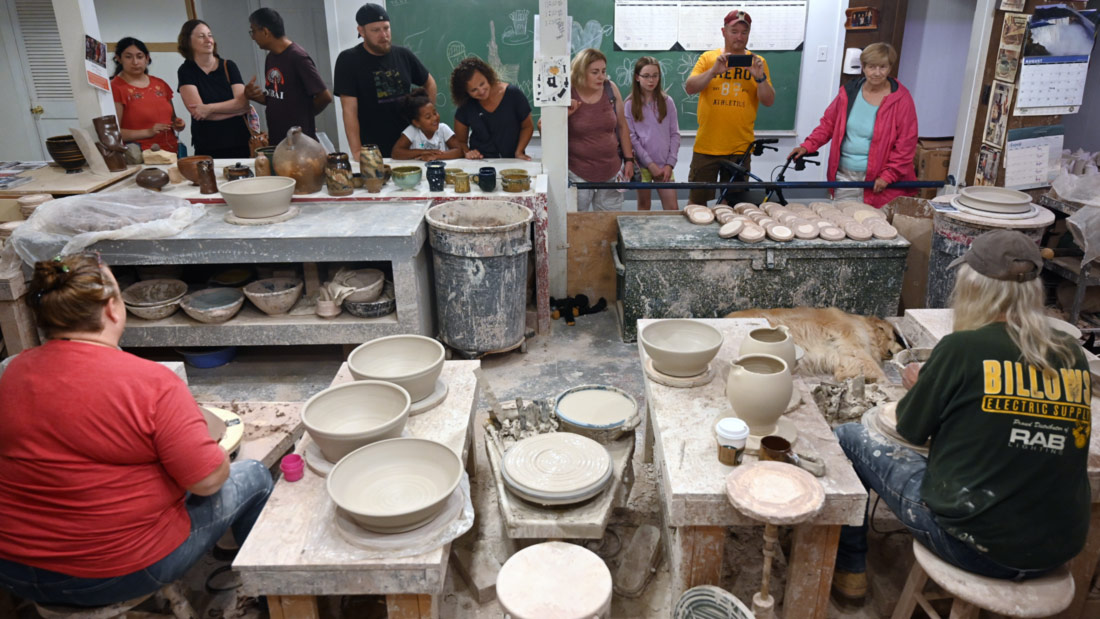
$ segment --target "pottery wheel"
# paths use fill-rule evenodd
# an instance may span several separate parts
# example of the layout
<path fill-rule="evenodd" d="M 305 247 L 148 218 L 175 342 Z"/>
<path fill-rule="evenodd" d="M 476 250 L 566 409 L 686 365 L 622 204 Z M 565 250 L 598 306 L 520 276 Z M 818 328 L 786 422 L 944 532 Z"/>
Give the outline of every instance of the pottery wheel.
<path fill-rule="evenodd" d="M 868 429 L 890 442 L 909 449 L 923 456 L 927 457 L 929 453 L 929 445 L 918 446 L 908 442 L 896 432 L 896 402 L 889 402 L 871 408 L 863 415 L 861 422 Z"/>
<path fill-rule="evenodd" d="M 273 224 L 289 220 L 297 216 L 300 212 L 300 208 L 295 205 L 291 205 L 287 211 L 279 215 L 261 218 L 243 218 L 235 216 L 230 210 L 225 216 L 223 220 L 227 223 L 238 225 L 248 225 L 252 226 Z"/>
<path fill-rule="evenodd" d="M 706 370 L 698 375 L 687 377 L 677 377 L 662 373 L 655 369 L 653 365 L 652 358 L 647 357 L 644 366 L 645 373 L 648 378 L 659 384 L 675 388 L 690 388 L 705 385 L 711 382 L 716 374 L 713 362 L 709 363 Z"/>
<path fill-rule="evenodd" d="M 794 421 L 782 415 L 777 421 L 776 429 L 771 435 L 779 436 L 787 440 L 793 446 L 798 436 L 797 426 Z M 746 452 L 752 455 L 759 454 L 760 441 L 763 436 L 750 434 L 746 443 Z"/>
<path fill-rule="evenodd" d="M 534 435 L 520 441 L 505 452 L 501 467 L 516 485 L 539 494 L 562 495 L 573 493 L 590 488 L 605 478 L 612 465 L 610 455 L 604 447 L 594 440 L 575 434 L 559 432 Z"/>
<path fill-rule="evenodd" d="M 390 558 L 396 558 L 421 554 L 430 548 L 438 548 L 452 541 L 466 532 L 472 527 L 474 519 L 473 505 L 469 496 L 468 483 L 464 474 L 464 479 L 449 497 L 439 514 L 426 523 L 412 530 L 399 533 L 379 533 L 370 531 L 359 526 L 346 511 L 336 506 L 334 518 L 337 531 L 344 540 L 353 545 L 364 550 L 375 552 Z"/>
<path fill-rule="evenodd" d="M 1028 210 L 1020 213 L 1011 213 L 983 210 L 964 204 L 956 196 L 951 200 L 950 204 L 963 213 L 985 217 L 992 219 L 1019 220 L 1032 218 L 1039 212 L 1039 208 L 1036 204 L 1031 204 Z"/>
<path fill-rule="evenodd" d="M 434 408 L 440 404 L 446 399 L 449 389 L 447 385 L 441 378 L 436 381 L 435 387 L 432 393 L 423 399 L 411 403 L 409 412 L 409 416 L 414 416 L 428 411 Z"/>
<path fill-rule="evenodd" d="M 824 504 L 825 494 L 820 482 L 808 472 L 790 464 L 769 461 L 742 464 L 726 477 L 726 493 L 734 508 L 752 518 L 774 525 L 789 525 L 807 521 L 819 512 Z"/>

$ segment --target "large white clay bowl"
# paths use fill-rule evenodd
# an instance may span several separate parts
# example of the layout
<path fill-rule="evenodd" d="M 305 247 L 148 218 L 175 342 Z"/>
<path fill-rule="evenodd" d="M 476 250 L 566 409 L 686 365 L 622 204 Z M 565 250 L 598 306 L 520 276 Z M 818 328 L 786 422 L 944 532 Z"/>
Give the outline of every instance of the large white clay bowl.
<path fill-rule="evenodd" d="M 411 530 L 427 523 L 437 516 L 460 482 L 463 468 L 460 458 L 445 445 L 430 440 L 415 438 L 396 438 L 374 443 L 355 450 L 339 461 L 329 474 L 326 481 L 328 493 L 336 505 L 343 509 L 360 525 L 368 530 L 383 533 L 394 533 Z"/>
<path fill-rule="evenodd" d="M 234 216 L 248 219 L 272 217 L 284 214 L 289 210 L 296 179 L 279 176 L 260 176 L 232 181 L 221 185 L 219 190 Z"/>
<path fill-rule="evenodd" d="M 655 369 L 664 374 L 681 377 L 694 376 L 703 373 L 722 345 L 723 337 L 719 331 L 710 325 L 689 319 L 671 319 L 651 323 L 640 332 L 639 337 L 646 352 L 651 358 Z"/>
<path fill-rule="evenodd" d="M 443 345 L 434 339 L 423 336 L 406 334 L 382 337 L 365 343 L 353 350 L 348 358 L 348 367 L 356 380 L 382 380 L 392 382 L 406 389 L 413 402 L 421 400 L 432 394 L 443 367 L 445 352 Z"/>
<path fill-rule="evenodd" d="M 304 426 L 327 460 L 337 462 L 352 451 L 371 443 L 400 436 L 406 424 L 411 403 L 408 392 L 398 385 L 382 381 L 356 381 L 327 388 L 311 397 L 303 407 L 301 415 Z"/>

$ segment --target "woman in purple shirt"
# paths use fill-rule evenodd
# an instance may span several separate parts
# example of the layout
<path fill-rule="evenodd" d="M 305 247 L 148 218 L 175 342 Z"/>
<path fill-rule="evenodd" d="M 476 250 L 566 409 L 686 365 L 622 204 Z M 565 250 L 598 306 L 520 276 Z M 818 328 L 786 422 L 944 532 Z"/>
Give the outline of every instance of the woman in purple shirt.
<path fill-rule="evenodd" d="M 632 95 L 626 99 L 627 118 L 631 139 L 643 182 L 673 182 L 673 169 L 677 161 L 680 136 L 678 127 L 677 112 L 672 98 L 663 92 L 661 84 L 661 69 L 657 58 L 643 55 L 636 63 L 633 72 Z M 664 210 L 678 210 L 676 190 L 670 188 L 657 190 Z M 638 190 L 637 210 L 650 210 L 651 199 L 650 190 Z"/>

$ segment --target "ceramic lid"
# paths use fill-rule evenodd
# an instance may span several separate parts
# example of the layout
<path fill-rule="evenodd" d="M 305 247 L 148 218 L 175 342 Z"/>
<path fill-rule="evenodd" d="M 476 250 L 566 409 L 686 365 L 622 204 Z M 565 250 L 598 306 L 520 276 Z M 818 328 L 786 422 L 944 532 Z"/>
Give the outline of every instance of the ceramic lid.
<path fill-rule="evenodd" d="M 735 440 L 744 439 L 749 436 L 749 428 L 747 424 L 739 418 L 733 417 L 729 417 L 719 420 L 715 427 L 716 434 L 720 437 L 729 440 Z"/>
<path fill-rule="evenodd" d="M 596 441 L 576 434 L 557 432 L 537 435 L 519 441 L 506 452 L 503 459 L 503 468 L 514 482 L 526 489 L 539 493 L 569 494 L 591 487 L 605 477 L 611 466 L 611 457 L 605 448 Z"/>

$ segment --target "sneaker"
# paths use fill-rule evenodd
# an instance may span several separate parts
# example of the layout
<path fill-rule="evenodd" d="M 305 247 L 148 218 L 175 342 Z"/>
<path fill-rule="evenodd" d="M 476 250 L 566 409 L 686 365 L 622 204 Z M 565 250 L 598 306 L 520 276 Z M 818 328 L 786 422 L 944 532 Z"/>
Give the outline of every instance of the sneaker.
<path fill-rule="evenodd" d="M 862 605 L 867 593 L 867 578 L 865 573 L 858 573 L 835 571 L 832 581 L 832 592 L 844 603 L 857 606 Z"/>

